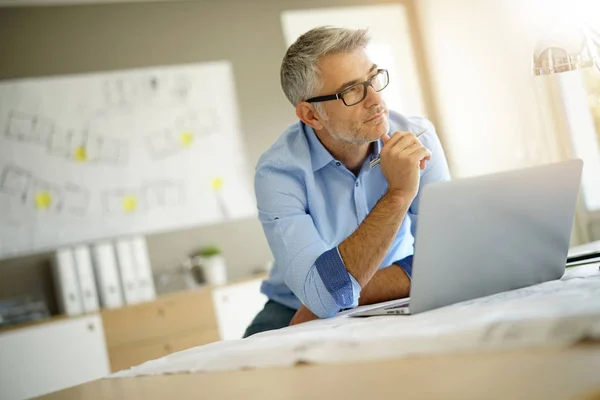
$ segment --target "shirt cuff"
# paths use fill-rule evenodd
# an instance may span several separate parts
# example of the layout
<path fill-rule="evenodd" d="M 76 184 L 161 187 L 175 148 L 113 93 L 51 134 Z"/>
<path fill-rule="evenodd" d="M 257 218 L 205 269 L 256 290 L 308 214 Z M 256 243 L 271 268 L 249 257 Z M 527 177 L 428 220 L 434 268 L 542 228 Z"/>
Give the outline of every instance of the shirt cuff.
<path fill-rule="evenodd" d="M 403 259 L 396 261 L 392 262 L 396 265 L 403 269 L 406 274 L 411 282 L 412 280 L 412 273 L 413 255 L 409 255 L 411 256 L 406 257 Z"/>
<path fill-rule="evenodd" d="M 347 271 L 337 248 L 337 246 L 323 253 L 316 261 L 315 265 L 318 273 L 325 287 L 341 310 L 350 307 L 355 303 L 354 298 L 355 286 L 352 281 L 350 275 Z"/>

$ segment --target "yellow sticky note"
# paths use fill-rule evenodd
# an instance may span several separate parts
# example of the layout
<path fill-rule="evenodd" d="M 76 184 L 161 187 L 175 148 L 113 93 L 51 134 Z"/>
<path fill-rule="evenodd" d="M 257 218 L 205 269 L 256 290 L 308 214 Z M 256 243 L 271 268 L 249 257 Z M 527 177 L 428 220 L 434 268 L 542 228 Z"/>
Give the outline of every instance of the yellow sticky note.
<path fill-rule="evenodd" d="M 74 153 L 75 160 L 79 162 L 85 162 L 87 159 L 87 152 L 85 147 L 83 146 L 78 146 L 80 147 L 75 148 Z"/>
<path fill-rule="evenodd" d="M 41 191 L 35 194 L 35 205 L 36 209 L 41 210 L 49 209 L 52 203 L 52 198 L 49 192 L 45 191 Z"/>
<path fill-rule="evenodd" d="M 211 185 L 213 190 L 217 191 L 221 189 L 223 185 L 223 181 L 222 178 L 218 177 L 212 180 Z"/>
<path fill-rule="evenodd" d="M 194 136 L 192 132 L 187 131 L 180 134 L 180 141 L 183 147 L 189 147 L 192 143 L 194 139 Z"/>
<path fill-rule="evenodd" d="M 135 211 L 137 207 L 137 198 L 133 196 L 125 196 L 124 198 L 123 196 L 122 204 L 124 211 L 129 213 Z"/>

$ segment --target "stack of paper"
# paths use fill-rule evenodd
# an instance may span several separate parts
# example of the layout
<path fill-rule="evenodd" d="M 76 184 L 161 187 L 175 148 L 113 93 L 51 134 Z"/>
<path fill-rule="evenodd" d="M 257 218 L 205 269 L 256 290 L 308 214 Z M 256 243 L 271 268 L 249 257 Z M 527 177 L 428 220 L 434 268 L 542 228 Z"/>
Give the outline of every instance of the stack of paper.
<path fill-rule="evenodd" d="M 413 316 L 383 316 L 364 318 L 353 318 L 348 315 L 354 311 L 347 311 L 331 319 L 319 320 L 275 331 L 265 332 L 243 340 L 223 341 L 179 352 L 112 375 L 118 377 L 186 372 L 229 370 L 252 368 L 292 366 L 299 362 L 318 363 L 331 363 L 404 357 L 410 355 L 540 346 L 569 345 L 585 338 L 600 338 L 600 272 L 597 265 L 578 267 L 568 270 L 562 279 L 457 304 Z"/>

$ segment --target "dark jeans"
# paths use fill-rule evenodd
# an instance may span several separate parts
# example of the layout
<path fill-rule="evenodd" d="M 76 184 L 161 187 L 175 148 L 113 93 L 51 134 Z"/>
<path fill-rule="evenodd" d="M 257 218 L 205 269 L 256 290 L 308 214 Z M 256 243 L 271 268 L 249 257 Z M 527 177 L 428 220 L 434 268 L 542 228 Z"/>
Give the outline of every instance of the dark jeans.
<path fill-rule="evenodd" d="M 257 333 L 278 329 L 288 326 L 290 322 L 297 310 L 293 309 L 271 300 L 269 300 L 264 307 L 256 316 L 244 334 L 244 338 L 248 337 Z"/>

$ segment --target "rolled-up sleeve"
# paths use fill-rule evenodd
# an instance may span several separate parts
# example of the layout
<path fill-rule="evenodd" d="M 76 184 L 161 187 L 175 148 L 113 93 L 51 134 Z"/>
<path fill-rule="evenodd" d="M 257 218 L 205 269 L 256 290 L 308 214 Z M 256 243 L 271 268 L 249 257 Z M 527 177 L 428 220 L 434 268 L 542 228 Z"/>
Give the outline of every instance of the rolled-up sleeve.
<path fill-rule="evenodd" d="M 347 272 L 337 247 L 328 248 L 321 238 L 310 215 L 307 211 L 306 192 L 301 176 L 295 176 L 293 171 L 284 171 L 264 165 L 256 169 L 255 182 L 255 190 L 260 220 L 276 264 L 285 268 L 285 283 L 305 306 L 320 318 L 332 317 L 341 309 L 355 307 L 358 303 L 361 288 L 357 281 Z"/>
<path fill-rule="evenodd" d="M 400 260 L 395 261 L 392 263 L 403 269 L 408 278 L 412 281 L 412 271 L 413 259 L 413 255 L 404 258 Z"/>

